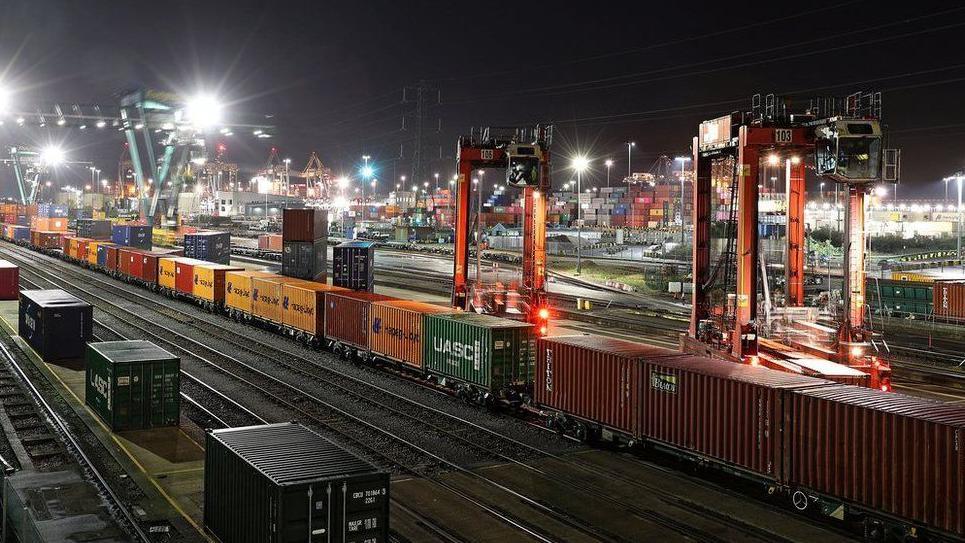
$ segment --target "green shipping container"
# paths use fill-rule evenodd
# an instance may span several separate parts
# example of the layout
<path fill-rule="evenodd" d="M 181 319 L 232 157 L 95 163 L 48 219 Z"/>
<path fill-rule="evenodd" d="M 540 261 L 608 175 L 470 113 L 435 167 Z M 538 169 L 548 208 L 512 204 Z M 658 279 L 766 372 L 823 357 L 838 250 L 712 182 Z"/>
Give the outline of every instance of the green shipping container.
<path fill-rule="evenodd" d="M 535 350 L 535 333 L 533 325 L 516 321 L 472 313 L 424 315 L 423 332 L 424 368 L 430 374 L 449 379 L 484 391 L 525 390 L 533 381 Z"/>
<path fill-rule="evenodd" d="M 93 343 L 88 344 L 86 354 L 86 387 L 85 403 L 114 431 L 134 430 L 178 425 L 180 414 L 179 376 L 181 359 L 147 341 L 137 340 Z"/>

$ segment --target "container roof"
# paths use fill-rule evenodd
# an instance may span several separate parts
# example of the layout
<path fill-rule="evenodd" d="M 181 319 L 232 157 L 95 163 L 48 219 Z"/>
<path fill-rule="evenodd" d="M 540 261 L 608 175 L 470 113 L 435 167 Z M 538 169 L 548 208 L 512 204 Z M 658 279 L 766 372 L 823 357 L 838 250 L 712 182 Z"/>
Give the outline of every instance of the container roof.
<path fill-rule="evenodd" d="M 458 312 L 439 315 L 437 317 L 455 321 L 464 322 L 474 325 L 483 326 L 490 328 L 530 328 L 534 326 L 530 323 L 502 318 L 490 315 L 471 312 Z"/>
<path fill-rule="evenodd" d="M 148 341 L 142 340 L 128 340 L 124 341 L 102 342 L 89 343 L 90 348 L 98 352 L 106 359 L 112 363 L 136 363 L 178 359 L 176 356 Z"/>
<path fill-rule="evenodd" d="M 336 246 L 338 248 L 369 248 L 374 246 L 376 242 L 368 241 L 347 241 L 341 243 Z"/>
<path fill-rule="evenodd" d="M 271 480 L 279 485 L 358 474 L 377 472 L 377 468 L 305 427 L 295 423 L 282 423 L 269 425 L 233 428 L 213 431 L 210 435 L 245 460 Z"/>
<path fill-rule="evenodd" d="M 569 335 L 565 336 L 555 336 L 540 338 L 542 342 L 570 345 L 599 352 L 610 353 L 629 358 L 634 357 L 648 357 L 677 355 L 681 353 L 668 349 L 639 343 L 621 339 L 594 335 Z"/>
<path fill-rule="evenodd" d="M 679 354 L 675 356 L 659 357 L 647 361 L 662 366 L 720 378 L 755 384 L 769 388 L 788 388 L 830 386 L 839 384 L 829 380 L 771 369 L 761 366 L 755 366 L 722 360 L 695 356 L 687 354 Z"/>
<path fill-rule="evenodd" d="M 841 385 L 841 386 L 802 391 L 801 394 L 846 404 L 932 422 L 965 428 L 965 406 L 952 404 L 893 392 L 885 392 L 875 389 Z"/>
<path fill-rule="evenodd" d="M 60 305 L 91 305 L 75 296 L 60 289 L 39 289 L 37 290 L 21 290 L 22 295 L 41 306 Z"/>
<path fill-rule="evenodd" d="M 356 299 L 366 300 L 372 302 L 394 300 L 399 299 L 394 297 L 365 291 L 357 291 L 345 290 L 347 291 L 329 292 L 330 295 Z"/>

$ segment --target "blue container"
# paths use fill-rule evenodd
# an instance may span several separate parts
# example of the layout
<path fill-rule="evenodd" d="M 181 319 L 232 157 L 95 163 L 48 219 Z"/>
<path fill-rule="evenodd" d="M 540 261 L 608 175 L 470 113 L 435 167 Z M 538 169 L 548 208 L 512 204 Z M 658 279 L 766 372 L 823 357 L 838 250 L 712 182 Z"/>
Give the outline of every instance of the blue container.
<path fill-rule="evenodd" d="M 145 225 L 135 225 L 123 224 L 121 225 L 113 225 L 112 230 L 111 241 L 116 244 L 130 247 L 150 250 L 152 247 L 152 227 Z"/>
<path fill-rule="evenodd" d="M 68 206 L 46 203 L 38 205 L 38 216 L 46 218 L 68 218 Z"/>
<path fill-rule="evenodd" d="M 229 264 L 231 254 L 230 243 L 230 234 L 227 232 L 200 232 L 193 234 L 185 234 L 184 239 L 184 257 L 197 259 L 220 264 Z"/>
<path fill-rule="evenodd" d="M 101 268 L 107 268 L 107 261 L 108 249 L 111 245 L 101 243 L 97 245 L 97 266 Z"/>
<path fill-rule="evenodd" d="M 30 224 L 30 217 L 26 215 L 18 215 L 16 220 L 16 224 L 20 226 L 25 226 L 29 228 Z"/>
<path fill-rule="evenodd" d="M 28 226 L 18 226 L 13 228 L 13 241 L 19 241 L 30 242 L 30 230 Z"/>

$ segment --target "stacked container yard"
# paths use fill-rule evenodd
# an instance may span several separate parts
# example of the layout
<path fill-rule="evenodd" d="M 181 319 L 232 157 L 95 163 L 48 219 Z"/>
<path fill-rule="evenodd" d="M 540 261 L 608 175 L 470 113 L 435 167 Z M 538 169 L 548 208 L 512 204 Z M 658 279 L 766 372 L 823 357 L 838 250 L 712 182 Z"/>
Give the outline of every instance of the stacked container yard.
<path fill-rule="evenodd" d="M 333 248 L 333 285 L 355 290 L 372 292 L 374 288 L 374 264 L 375 246 L 374 242 L 350 241 L 339 244 Z"/>
<path fill-rule="evenodd" d="M 185 257 L 193 258 L 219 264 L 228 264 L 231 256 L 230 235 L 228 232 L 222 232 L 206 231 L 188 234 L 185 234 L 183 244 Z"/>
<path fill-rule="evenodd" d="M 86 343 L 92 339 L 93 309 L 91 305 L 62 290 L 21 290 L 20 295 L 18 333 L 37 353 L 45 361 L 66 361 L 83 360 Z"/>
<path fill-rule="evenodd" d="M 114 431 L 136 430 L 178 425 L 180 417 L 180 395 L 179 391 L 180 359 L 150 342 L 141 340 L 128 341 L 98 342 L 88 344 L 86 352 L 86 387 L 85 402 L 104 423 Z"/>
<path fill-rule="evenodd" d="M 282 275 L 316 281 L 325 282 L 327 261 L 327 238 L 328 228 L 327 211 L 317 208 L 306 208 L 302 209 L 283 209 Z"/>
<path fill-rule="evenodd" d="M 205 436 L 204 525 L 219 541 L 239 543 L 254 542 L 336 541 L 381 542 L 389 540 L 389 475 L 301 425 L 293 422 L 209 431 Z"/>
<path fill-rule="evenodd" d="M 76 220 L 76 228 L 77 236 L 97 240 L 110 240 L 112 236 L 112 223 L 108 220 L 82 219 Z"/>

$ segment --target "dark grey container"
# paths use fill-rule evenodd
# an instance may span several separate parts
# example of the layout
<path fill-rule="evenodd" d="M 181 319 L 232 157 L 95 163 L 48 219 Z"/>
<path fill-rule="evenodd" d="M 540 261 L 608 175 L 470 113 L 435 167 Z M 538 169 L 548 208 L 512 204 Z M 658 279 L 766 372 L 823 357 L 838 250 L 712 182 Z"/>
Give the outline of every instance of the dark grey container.
<path fill-rule="evenodd" d="M 274 543 L 388 541 L 389 519 L 389 475 L 303 426 L 293 422 L 210 431 L 206 434 L 204 492 L 204 522 L 206 529 L 222 542 L 242 543 L 251 542 Z"/>
<path fill-rule="evenodd" d="M 327 252 L 327 240 L 323 238 L 310 242 L 293 242 L 287 241 L 283 242 L 282 261 L 282 275 L 308 280 L 325 282 L 326 278 Z"/>
<path fill-rule="evenodd" d="M 374 262 L 375 246 L 373 242 L 355 241 L 341 243 L 333 248 L 333 285 L 360 291 L 372 292 L 374 287 Z"/>
<path fill-rule="evenodd" d="M 84 359 L 86 344 L 92 339 L 93 308 L 90 304 L 62 290 L 22 290 L 20 294 L 19 307 L 18 333 L 40 356 L 44 360 L 49 362 L 66 361 L 80 361 Z"/>

